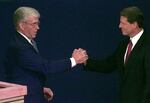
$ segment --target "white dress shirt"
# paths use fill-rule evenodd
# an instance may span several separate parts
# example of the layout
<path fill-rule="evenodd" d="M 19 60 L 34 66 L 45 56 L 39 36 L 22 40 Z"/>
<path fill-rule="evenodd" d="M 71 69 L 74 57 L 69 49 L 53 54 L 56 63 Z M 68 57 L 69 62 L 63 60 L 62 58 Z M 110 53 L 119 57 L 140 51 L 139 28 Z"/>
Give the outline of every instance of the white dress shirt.
<path fill-rule="evenodd" d="M 144 31 L 143 28 L 138 34 L 131 38 L 130 39 L 133 45 L 131 50 L 132 50 L 142 35 Z M 127 52 L 127 48 L 124 56 L 124 61 L 125 63 L 125 59 Z M 127 47 L 128 49 L 128 46 Z"/>

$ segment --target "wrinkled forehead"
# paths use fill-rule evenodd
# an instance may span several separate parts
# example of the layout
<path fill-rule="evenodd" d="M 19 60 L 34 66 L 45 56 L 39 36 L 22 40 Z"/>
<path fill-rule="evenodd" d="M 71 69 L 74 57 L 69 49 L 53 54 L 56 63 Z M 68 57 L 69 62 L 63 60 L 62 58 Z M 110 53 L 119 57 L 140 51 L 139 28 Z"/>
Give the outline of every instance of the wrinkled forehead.
<path fill-rule="evenodd" d="M 30 22 L 37 21 L 38 22 L 40 17 L 36 15 L 29 15 L 31 16 L 27 16 L 24 20 L 24 21 L 28 21 Z"/>

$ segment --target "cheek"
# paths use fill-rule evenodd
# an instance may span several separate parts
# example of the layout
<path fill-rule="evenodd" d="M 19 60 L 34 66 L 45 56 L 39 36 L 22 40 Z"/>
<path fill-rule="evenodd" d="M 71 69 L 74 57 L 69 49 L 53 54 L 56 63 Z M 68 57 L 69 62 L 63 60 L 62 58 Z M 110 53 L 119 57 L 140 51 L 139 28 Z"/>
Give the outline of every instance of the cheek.
<path fill-rule="evenodd" d="M 127 31 L 131 28 L 127 25 L 123 25 L 125 26 L 122 26 L 122 29 L 126 31 Z"/>
<path fill-rule="evenodd" d="M 32 29 L 29 29 L 29 31 L 32 35 L 34 33 L 34 29 L 30 28 Z"/>

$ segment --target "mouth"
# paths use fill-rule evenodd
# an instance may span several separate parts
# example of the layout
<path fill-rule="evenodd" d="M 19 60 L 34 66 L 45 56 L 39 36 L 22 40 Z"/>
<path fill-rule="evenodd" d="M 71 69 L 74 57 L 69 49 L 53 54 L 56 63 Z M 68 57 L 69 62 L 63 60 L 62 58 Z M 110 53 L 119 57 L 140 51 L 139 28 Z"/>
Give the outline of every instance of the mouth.
<path fill-rule="evenodd" d="M 37 30 L 34 32 L 37 33 L 39 31 Z"/>
<path fill-rule="evenodd" d="M 122 32 L 125 30 L 121 29 Z"/>

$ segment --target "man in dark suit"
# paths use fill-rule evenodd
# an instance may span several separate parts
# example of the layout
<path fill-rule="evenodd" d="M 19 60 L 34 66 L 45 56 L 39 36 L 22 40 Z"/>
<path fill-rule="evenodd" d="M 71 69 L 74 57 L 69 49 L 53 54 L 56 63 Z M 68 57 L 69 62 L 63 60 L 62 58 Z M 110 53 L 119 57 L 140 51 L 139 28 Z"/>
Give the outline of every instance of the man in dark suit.
<path fill-rule="evenodd" d="M 117 49 L 113 55 L 109 57 L 104 60 L 92 60 L 91 58 L 86 61 L 86 65 L 85 70 L 95 71 L 100 72 L 108 73 L 113 71 L 117 69 L 120 73 L 121 74 L 120 89 L 120 99 L 121 103 L 150 103 L 150 41 L 149 37 L 146 32 L 147 31 L 143 29 L 143 24 L 144 18 L 143 14 L 139 8 L 137 7 L 130 7 L 123 9 L 120 14 L 120 22 L 119 27 L 121 31 L 124 36 L 127 36 L 119 45 Z"/>
<path fill-rule="evenodd" d="M 87 59 L 87 56 L 83 49 L 75 49 L 70 59 L 67 59 L 50 62 L 41 57 L 35 42 L 33 39 L 35 38 L 39 29 L 39 22 L 40 15 L 38 11 L 33 8 L 29 7 L 19 7 L 14 13 L 14 22 L 16 29 L 16 33 L 12 38 L 10 42 L 10 44 L 6 54 L 5 63 L 7 78 L 7 80 L 10 82 L 28 86 L 27 87 L 27 96 L 25 96 L 25 103 L 45 103 L 52 99 L 53 95 L 53 93 L 49 88 L 45 88 L 44 85 L 47 75 L 50 75 L 50 73 L 53 73 L 65 71 L 72 69 L 76 64 L 80 64 Z M 45 95 L 46 99 L 44 97 Z"/>

